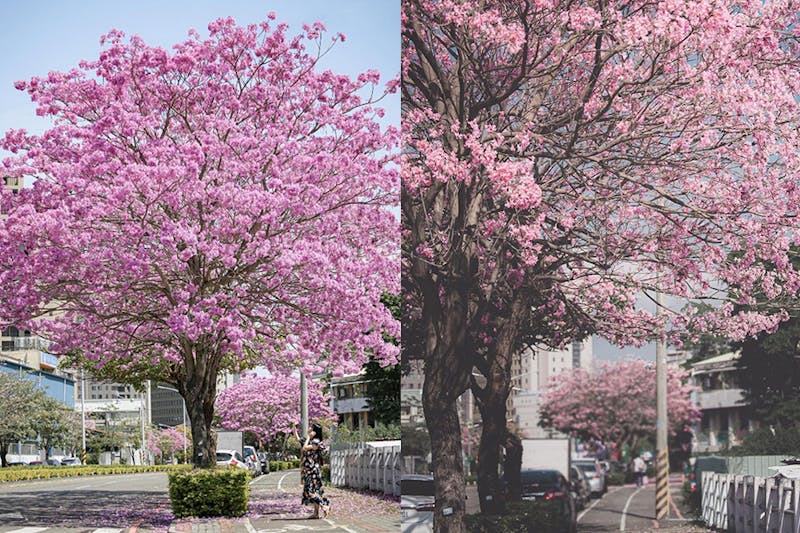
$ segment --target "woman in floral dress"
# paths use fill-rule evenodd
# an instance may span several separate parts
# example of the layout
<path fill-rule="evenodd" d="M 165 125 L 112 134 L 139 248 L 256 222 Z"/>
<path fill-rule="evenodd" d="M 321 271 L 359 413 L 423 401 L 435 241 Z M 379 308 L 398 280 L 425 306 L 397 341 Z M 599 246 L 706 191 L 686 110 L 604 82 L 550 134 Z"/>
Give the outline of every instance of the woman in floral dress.
<path fill-rule="evenodd" d="M 302 505 L 314 504 L 314 518 L 319 518 L 320 508 L 323 513 L 323 518 L 326 518 L 330 510 L 330 500 L 324 496 L 324 492 L 321 471 L 325 449 L 321 441 L 322 437 L 322 427 L 317 424 L 312 424 L 308 433 L 308 439 L 300 439 L 302 459 L 301 468 L 301 477 L 303 485 Z M 294 436 L 297 436 L 296 427 Z"/>

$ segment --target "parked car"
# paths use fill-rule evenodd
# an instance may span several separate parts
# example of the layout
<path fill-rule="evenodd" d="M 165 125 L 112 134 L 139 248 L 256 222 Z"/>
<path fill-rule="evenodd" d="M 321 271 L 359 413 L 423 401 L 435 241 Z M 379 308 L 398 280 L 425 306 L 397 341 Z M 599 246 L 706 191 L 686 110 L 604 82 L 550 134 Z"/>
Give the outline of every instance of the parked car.
<path fill-rule="evenodd" d="M 261 471 L 263 475 L 269 473 L 269 460 L 268 455 L 264 452 L 258 452 L 257 454 L 261 467 Z"/>
<path fill-rule="evenodd" d="M 523 500 L 533 500 L 542 499 L 546 501 L 555 501 L 560 503 L 561 515 L 564 531 L 572 533 L 577 531 L 577 519 L 575 502 L 570 492 L 570 485 L 566 478 L 557 470 L 522 470 L 521 475 L 521 495 Z"/>
<path fill-rule="evenodd" d="M 57 459 L 51 458 L 52 459 L 49 459 L 45 462 L 50 466 L 61 466 L 62 462 Z"/>
<path fill-rule="evenodd" d="M 401 533 L 419 533 L 432 531 L 433 525 L 433 514 L 435 502 L 434 480 L 432 475 L 405 474 L 400 479 L 402 521 L 401 528 Z"/>
<path fill-rule="evenodd" d="M 242 454 L 235 450 L 217 450 L 216 455 L 216 462 L 217 466 L 232 466 L 252 471 L 250 467 L 247 464 Z"/>
<path fill-rule="evenodd" d="M 589 486 L 589 482 L 584 473 L 581 469 L 574 465 L 570 466 L 569 479 L 571 492 L 575 501 L 577 510 L 582 510 L 590 498 L 591 491 Z"/>
<path fill-rule="evenodd" d="M 246 445 L 243 448 L 243 455 L 246 463 L 252 472 L 253 476 L 257 476 L 261 475 L 262 471 L 261 464 L 256 451 L 255 447 Z"/>
<path fill-rule="evenodd" d="M 46 464 L 44 461 L 40 460 L 36 460 L 28 462 L 28 466 L 45 466 Z"/>
<path fill-rule="evenodd" d="M 73 457 L 65 457 L 60 460 L 62 466 L 81 466 L 81 462 L 80 459 Z"/>
<path fill-rule="evenodd" d="M 573 465 L 578 467 L 584 472 L 589 482 L 590 491 L 592 496 L 596 497 L 600 497 L 607 491 L 606 476 L 599 461 L 595 458 L 585 458 L 583 459 L 576 459 L 572 461 Z"/>
<path fill-rule="evenodd" d="M 8 462 L 7 465 L 8 467 L 19 466 L 27 466 L 28 463 L 24 462 L 18 462 L 20 461 L 16 462 Z"/>

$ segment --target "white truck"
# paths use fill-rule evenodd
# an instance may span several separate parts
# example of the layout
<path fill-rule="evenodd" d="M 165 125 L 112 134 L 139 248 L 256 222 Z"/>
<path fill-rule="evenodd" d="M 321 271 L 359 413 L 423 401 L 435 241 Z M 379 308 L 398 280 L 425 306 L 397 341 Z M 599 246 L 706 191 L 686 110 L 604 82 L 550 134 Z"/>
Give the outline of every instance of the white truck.
<path fill-rule="evenodd" d="M 241 454 L 243 454 L 243 433 L 240 431 L 217 431 L 217 450 L 232 450 L 237 451 Z"/>
<path fill-rule="evenodd" d="M 539 469 L 558 470 L 565 478 L 569 479 L 571 459 L 571 442 L 569 438 L 557 438 L 555 439 L 522 439 L 522 446 L 523 449 L 521 470 L 535 470 Z"/>

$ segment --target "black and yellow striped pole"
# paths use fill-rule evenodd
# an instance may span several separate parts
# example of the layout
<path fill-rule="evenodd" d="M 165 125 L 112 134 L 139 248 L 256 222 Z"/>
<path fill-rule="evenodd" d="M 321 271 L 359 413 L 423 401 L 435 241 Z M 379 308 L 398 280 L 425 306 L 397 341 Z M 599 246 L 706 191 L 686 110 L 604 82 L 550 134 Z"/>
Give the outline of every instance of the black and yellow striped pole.
<path fill-rule="evenodd" d="M 656 494 L 655 498 L 656 520 L 669 517 L 669 479 L 668 434 L 667 385 L 666 350 L 665 335 L 663 329 L 656 343 L 656 399 L 657 407 L 656 436 Z M 656 295 L 656 315 L 663 315 L 663 296 L 659 291 Z"/>
<path fill-rule="evenodd" d="M 86 458 L 87 454 L 85 446 L 82 450 L 81 460 L 81 464 L 86 465 Z"/>
<path fill-rule="evenodd" d="M 655 495 L 656 503 L 656 520 L 669 517 L 670 496 L 669 485 L 669 463 L 667 450 L 659 450 L 656 459 L 656 491 Z"/>

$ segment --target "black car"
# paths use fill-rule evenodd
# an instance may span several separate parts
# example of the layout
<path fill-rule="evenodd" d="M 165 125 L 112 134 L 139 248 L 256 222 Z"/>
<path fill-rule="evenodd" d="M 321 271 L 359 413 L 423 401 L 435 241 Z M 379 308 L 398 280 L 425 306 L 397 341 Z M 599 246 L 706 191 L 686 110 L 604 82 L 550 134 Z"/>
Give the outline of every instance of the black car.
<path fill-rule="evenodd" d="M 561 515 L 566 531 L 572 532 L 577 530 L 577 522 L 575 502 L 571 494 L 571 486 L 567 479 L 557 470 L 522 470 L 521 475 L 521 495 L 523 500 L 535 500 L 554 501 L 560 503 Z"/>

